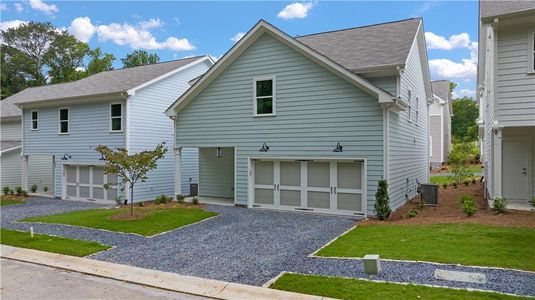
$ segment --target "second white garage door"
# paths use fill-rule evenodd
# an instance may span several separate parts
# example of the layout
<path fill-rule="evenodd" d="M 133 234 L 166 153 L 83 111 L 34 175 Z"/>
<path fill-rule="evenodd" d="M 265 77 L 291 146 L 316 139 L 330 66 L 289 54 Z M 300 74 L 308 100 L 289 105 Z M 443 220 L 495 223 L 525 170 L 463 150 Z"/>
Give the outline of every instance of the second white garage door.
<path fill-rule="evenodd" d="M 298 210 L 343 214 L 364 214 L 366 207 L 364 193 L 365 188 L 364 167 L 364 161 L 314 160 L 253 160 L 254 181 L 253 192 L 253 206 L 258 207 Z"/>
<path fill-rule="evenodd" d="M 106 183 L 117 183 L 117 174 L 104 174 L 103 167 L 97 166 L 87 166 L 81 165 L 77 166 L 73 165 L 67 165 L 63 167 L 65 171 L 64 182 L 64 194 L 66 198 L 76 199 L 97 200 L 105 200 L 114 201 L 118 194 L 117 184 L 108 189 L 103 188 Z"/>

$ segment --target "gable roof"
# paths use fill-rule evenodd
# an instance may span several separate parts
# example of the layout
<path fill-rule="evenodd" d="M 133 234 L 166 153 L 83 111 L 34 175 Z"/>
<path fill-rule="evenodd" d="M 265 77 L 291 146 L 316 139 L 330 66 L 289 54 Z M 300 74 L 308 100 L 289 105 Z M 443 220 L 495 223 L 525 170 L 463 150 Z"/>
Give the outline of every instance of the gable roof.
<path fill-rule="evenodd" d="M 53 100 L 57 100 L 71 98 L 100 96 L 125 93 L 162 77 L 192 63 L 203 60 L 210 59 L 207 55 L 189 58 L 135 67 L 106 71 L 72 82 L 28 88 L 16 94 L 9 97 L 2 101 L 10 100 L 18 105 Z"/>
<path fill-rule="evenodd" d="M 446 80 L 439 80 L 435 81 L 431 81 L 433 93 L 434 94 L 439 97 L 445 101 L 449 101 L 451 98 L 450 85 L 450 81 Z"/>
<path fill-rule="evenodd" d="M 7 118 L 20 118 L 22 114 L 22 110 L 14 104 L 16 99 L 17 98 L 9 97 L 0 101 L 0 116 L 2 119 Z"/>
<path fill-rule="evenodd" d="M 414 18 L 405 20 L 347 29 L 296 37 L 296 39 L 325 56 L 331 59 L 345 68 L 353 72 L 357 72 L 384 66 L 404 66 L 421 22 L 421 18 Z"/>
<path fill-rule="evenodd" d="M 206 87 L 261 36 L 267 34 L 288 46 L 347 81 L 358 87 L 369 94 L 378 98 L 379 103 L 393 103 L 397 106 L 405 107 L 406 103 L 402 100 L 396 98 L 387 92 L 376 86 L 362 77 L 352 72 L 343 66 L 337 63 L 330 58 L 322 54 L 296 39 L 291 37 L 285 33 L 264 20 L 260 20 L 253 28 L 228 51 L 224 54 L 222 58 L 194 83 L 192 87 L 179 97 L 166 111 L 166 115 L 172 117 L 185 106 Z M 411 42 L 415 39 L 412 37 Z"/>
<path fill-rule="evenodd" d="M 480 18 L 488 18 L 496 16 L 505 15 L 524 11 L 531 10 L 535 10 L 535 0 L 523 0 L 521 1 L 517 0 L 513 1 L 509 0 L 507 1 L 503 0 L 499 1 L 479 0 L 479 8 Z"/>

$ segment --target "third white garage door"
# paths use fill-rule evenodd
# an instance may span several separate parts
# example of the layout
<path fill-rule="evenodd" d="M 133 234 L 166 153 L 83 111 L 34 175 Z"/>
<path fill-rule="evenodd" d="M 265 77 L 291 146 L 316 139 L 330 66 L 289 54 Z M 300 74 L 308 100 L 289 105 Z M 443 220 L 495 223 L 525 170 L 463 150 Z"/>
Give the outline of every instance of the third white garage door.
<path fill-rule="evenodd" d="M 365 214 L 366 205 L 365 200 L 365 189 L 364 162 L 351 160 L 253 160 L 253 206 L 258 207 L 342 214 L 361 215 Z"/>

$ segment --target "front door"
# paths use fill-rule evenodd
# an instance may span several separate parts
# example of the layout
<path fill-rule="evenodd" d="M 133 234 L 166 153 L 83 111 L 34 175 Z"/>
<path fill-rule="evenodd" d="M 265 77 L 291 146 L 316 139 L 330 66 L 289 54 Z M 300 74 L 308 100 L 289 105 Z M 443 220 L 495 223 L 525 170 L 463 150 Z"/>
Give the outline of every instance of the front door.
<path fill-rule="evenodd" d="M 502 166 L 503 174 L 502 172 L 503 197 L 511 201 L 527 201 L 528 197 L 529 178 L 528 169 L 528 141 L 525 139 L 515 139 L 505 140 L 504 138 L 502 152 Z"/>

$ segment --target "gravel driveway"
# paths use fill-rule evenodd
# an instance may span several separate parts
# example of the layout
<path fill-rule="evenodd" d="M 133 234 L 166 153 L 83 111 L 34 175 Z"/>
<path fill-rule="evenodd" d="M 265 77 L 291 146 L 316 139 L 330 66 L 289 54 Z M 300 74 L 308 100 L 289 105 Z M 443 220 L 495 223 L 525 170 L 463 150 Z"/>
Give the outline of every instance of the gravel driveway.
<path fill-rule="evenodd" d="M 31 224 L 37 232 L 97 241 L 114 246 L 111 250 L 93 255 L 94 259 L 220 280 L 256 285 L 262 285 L 284 271 L 302 273 L 364 278 L 401 282 L 408 282 L 466 288 L 472 288 L 535 296 L 535 273 L 487 268 L 475 268 L 450 265 L 440 265 L 425 263 L 382 261 L 383 271 L 380 276 L 370 277 L 364 273 L 361 261 L 352 259 L 330 259 L 309 257 L 310 254 L 350 228 L 357 221 L 349 217 L 315 215 L 299 213 L 269 211 L 213 205 L 208 205 L 206 209 L 220 213 L 217 217 L 150 238 L 130 234 L 126 234 L 54 224 Z M 6 206 L 1 209 L 2 227 L 27 230 L 30 224 L 13 222 L 25 217 L 98 207 L 98 205 L 84 202 L 71 202 L 42 198 L 34 198 L 22 205 Z M 437 280 L 432 275 L 437 268 L 442 269 L 484 273 L 489 281 L 484 284 L 467 283 Z"/>

